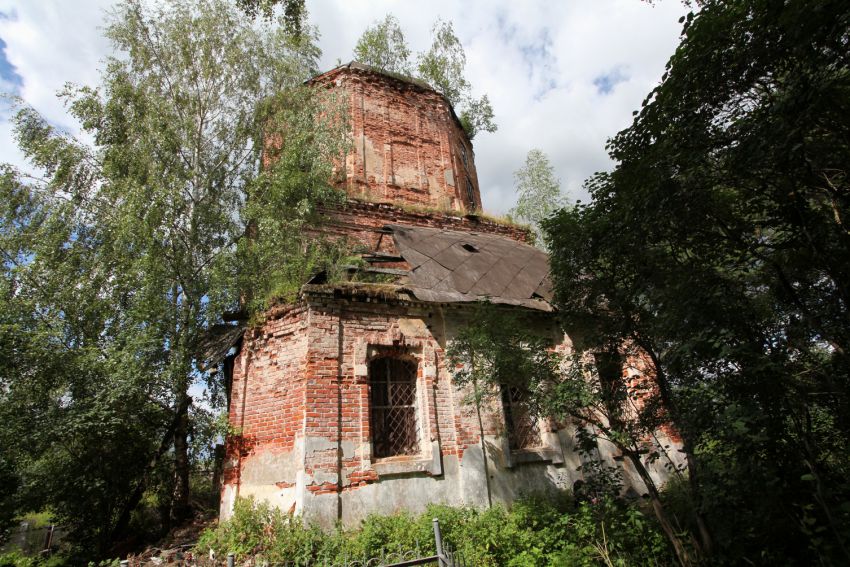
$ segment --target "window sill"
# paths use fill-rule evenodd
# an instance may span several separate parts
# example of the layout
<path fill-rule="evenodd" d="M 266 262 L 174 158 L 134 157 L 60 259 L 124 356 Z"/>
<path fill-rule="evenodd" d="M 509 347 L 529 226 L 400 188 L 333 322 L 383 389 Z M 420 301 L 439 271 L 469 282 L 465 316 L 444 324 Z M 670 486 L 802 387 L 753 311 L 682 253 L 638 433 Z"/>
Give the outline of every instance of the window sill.
<path fill-rule="evenodd" d="M 527 463 L 542 462 L 550 462 L 554 464 L 563 463 L 563 458 L 560 458 L 559 451 L 543 447 L 538 448 L 515 450 L 511 450 L 511 457 L 512 465 Z"/>
<path fill-rule="evenodd" d="M 550 463 L 553 465 L 563 465 L 565 461 L 562 450 L 558 441 L 557 433 L 544 434 L 544 445 L 535 448 L 512 450 L 508 448 L 508 442 L 506 437 L 503 442 L 504 452 L 504 463 L 507 468 L 513 468 L 519 465 L 529 463 Z"/>
<path fill-rule="evenodd" d="M 379 477 L 386 476 L 402 475 L 413 473 L 423 473 L 433 476 L 438 476 L 442 475 L 442 462 L 440 458 L 439 445 L 435 443 L 436 449 L 430 458 L 423 455 L 404 456 L 383 458 L 372 462 L 372 467 Z"/>

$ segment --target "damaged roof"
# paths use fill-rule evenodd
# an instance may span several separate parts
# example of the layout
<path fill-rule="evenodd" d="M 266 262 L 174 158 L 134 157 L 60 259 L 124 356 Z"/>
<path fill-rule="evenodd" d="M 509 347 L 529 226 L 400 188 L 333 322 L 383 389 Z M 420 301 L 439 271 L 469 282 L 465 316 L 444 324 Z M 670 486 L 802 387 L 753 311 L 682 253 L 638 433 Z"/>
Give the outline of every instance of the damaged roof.
<path fill-rule="evenodd" d="M 552 312 L 553 289 L 549 275 L 548 257 L 545 253 L 529 245 L 498 235 L 402 225 L 388 225 L 399 253 L 410 266 L 409 282 L 406 286 L 418 300 L 432 302 L 474 302 L 485 298 L 494 303 L 513 305 Z"/>
<path fill-rule="evenodd" d="M 226 357 L 232 347 L 236 346 L 241 339 L 245 330 L 246 326 L 245 322 L 241 322 L 235 325 L 213 324 L 203 334 L 200 341 L 198 355 L 200 368 L 204 371 L 213 367 Z"/>

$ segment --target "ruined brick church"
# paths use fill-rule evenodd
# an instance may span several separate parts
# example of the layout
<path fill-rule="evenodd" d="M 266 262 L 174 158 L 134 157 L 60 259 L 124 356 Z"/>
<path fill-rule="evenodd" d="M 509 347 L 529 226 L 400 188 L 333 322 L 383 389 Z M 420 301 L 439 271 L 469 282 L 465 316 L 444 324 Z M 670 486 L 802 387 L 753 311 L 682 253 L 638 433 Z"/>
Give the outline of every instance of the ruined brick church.
<path fill-rule="evenodd" d="M 426 85 L 394 77 L 352 62 L 312 79 L 315 86 L 341 90 L 348 100 L 355 147 L 345 163 L 347 205 L 327 212 L 326 230 L 363 246 L 361 274 L 372 275 L 341 284 L 307 283 L 295 304 L 271 308 L 260 327 L 234 330 L 222 341 L 229 396 L 229 421 L 235 433 L 227 442 L 221 497 L 221 518 L 229 517 L 236 497 L 253 496 L 321 525 L 353 525 L 370 513 L 420 512 L 429 502 L 484 507 L 496 503 L 509 503 L 525 492 L 571 488 L 580 477 L 573 427 L 530 415 L 520 391 L 505 389 L 500 404 L 490 404 L 479 423 L 474 408 L 464 402 L 467 393 L 453 384 L 445 349 L 481 298 L 522 311 L 533 325 L 552 338 L 553 348 L 569 351 L 572 342 L 555 323 L 546 254 L 528 244 L 525 228 L 484 219 L 472 145 L 447 99 Z"/>

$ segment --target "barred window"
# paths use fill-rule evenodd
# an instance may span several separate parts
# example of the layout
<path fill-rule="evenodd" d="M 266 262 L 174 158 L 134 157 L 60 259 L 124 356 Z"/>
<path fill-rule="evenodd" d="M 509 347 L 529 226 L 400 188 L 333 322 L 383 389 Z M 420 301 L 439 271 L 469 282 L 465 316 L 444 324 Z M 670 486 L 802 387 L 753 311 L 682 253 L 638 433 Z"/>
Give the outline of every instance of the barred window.
<path fill-rule="evenodd" d="M 467 196 L 470 208 L 470 210 L 475 210 L 476 206 L 474 188 L 470 178 L 467 177 L 466 184 Z"/>
<path fill-rule="evenodd" d="M 542 445 L 541 437 L 537 419 L 531 412 L 528 406 L 528 392 L 525 388 L 502 386 L 502 400 L 505 417 L 505 422 L 509 444 L 511 450 L 519 450 L 536 448 Z"/>
<path fill-rule="evenodd" d="M 419 447 L 416 423 L 416 379 L 417 367 L 413 362 L 391 357 L 382 357 L 371 361 L 369 366 L 370 388 L 370 409 L 373 457 L 378 458 L 419 454 Z"/>

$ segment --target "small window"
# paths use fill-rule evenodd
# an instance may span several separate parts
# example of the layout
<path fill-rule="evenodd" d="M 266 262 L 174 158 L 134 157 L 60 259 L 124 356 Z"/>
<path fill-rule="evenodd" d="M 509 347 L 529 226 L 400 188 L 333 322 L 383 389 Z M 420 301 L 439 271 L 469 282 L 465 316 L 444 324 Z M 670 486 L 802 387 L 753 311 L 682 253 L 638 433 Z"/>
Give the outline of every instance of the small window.
<path fill-rule="evenodd" d="M 392 357 L 382 357 L 372 361 L 369 366 L 370 388 L 370 408 L 373 457 L 380 458 L 408 455 L 415 455 L 419 453 L 419 447 L 416 422 L 416 378 L 417 368 L 415 364 L 409 361 Z"/>
<path fill-rule="evenodd" d="M 474 189 L 471 180 L 467 177 L 467 181 L 466 185 L 468 201 L 470 210 L 476 210 L 476 204 L 474 196 Z"/>
<path fill-rule="evenodd" d="M 537 420 L 528 407 L 528 392 L 525 388 L 502 386 L 502 400 L 505 417 L 505 423 L 509 444 L 511 450 L 520 450 L 537 448 L 541 446 L 541 437 Z"/>
<path fill-rule="evenodd" d="M 460 148 L 460 149 L 462 160 L 464 166 L 468 171 L 468 159 L 466 150 L 465 146 L 461 143 Z"/>

